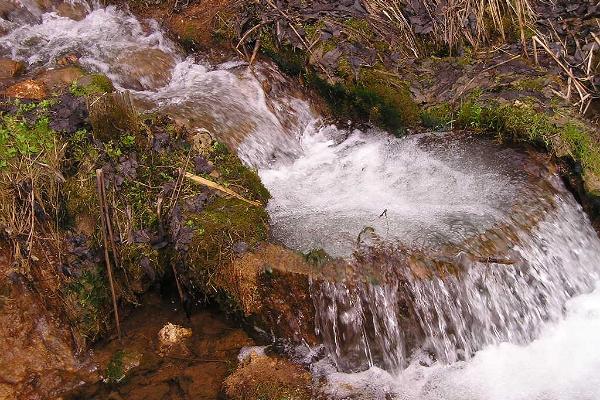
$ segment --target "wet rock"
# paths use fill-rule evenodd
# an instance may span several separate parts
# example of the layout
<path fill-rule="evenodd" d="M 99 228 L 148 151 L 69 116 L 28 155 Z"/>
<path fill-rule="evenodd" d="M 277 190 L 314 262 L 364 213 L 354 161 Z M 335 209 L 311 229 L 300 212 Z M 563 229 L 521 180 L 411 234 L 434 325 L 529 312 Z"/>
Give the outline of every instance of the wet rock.
<path fill-rule="evenodd" d="M 155 89 L 166 85 L 170 80 L 175 63 L 173 56 L 158 49 L 145 49 L 123 53 L 116 61 L 117 65 L 116 69 L 120 76 L 122 86 L 129 89 L 140 90 L 144 90 Z"/>
<path fill-rule="evenodd" d="M 78 21 L 82 20 L 86 17 L 87 13 L 87 9 L 80 3 L 72 3 L 65 1 L 59 3 L 56 7 L 56 12 L 58 15 Z"/>
<path fill-rule="evenodd" d="M 46 70 L 37 76 L 35 80 L 42 82 L 50 92 L 56 92 L 61 91 L 69 87 L 74 82 L 84 75 L 84 73 L 80 68 L 73 66 L 68 66 L 66 67 Z"/>
<path fill-rule="evenodd" d="M 307 263 L 301 255 L 277 245 L 267 244 L 252 252 L 247 252 L 247 243 L 239 242 L 233 246 L 243 254 L 220 272 L 218 279 L 219 287 L 233 298 L 246 317 L 254 324 L 275 337 L 289 339 L 295 342 L 316 343 L 314 320 L 315 312 L 309 289 L 309 277 L 317 274 L 313 266 Z"/>
<path fill-rule="evenodd" d="M 25 69 L 25 63 L 8 59 L 0 58 L 0 80 L 5 79 L 17 77 L 21 75 Z"/>
<path fill-rule="evenodd" d="M 87 363 L 77 356 L 72 334 L 58 315 L 48 309 L 44 301 L 18 281 L 11 281 L 8 277 L 11 273 L 9 254 L 0 242 L 0 398 L 14 400 L 56 398 L 61 391 L 76 386 L 80 380 L 94 379 L 94 374 Z"/>
<path fill-rule="evenodd" d="M 48 96 L 47 90 L 45 86 L 42 82 L 29 79 L 17 83 L 11 86 L 6 89 L 5 94 L 7 97 L 11 97 L 21 99 L 42 100 Z"/>
<path fill-rule="evenodd" d="M 172 355 L 187 356 L 190 354 L 189 345 L 189 340 L 192 336 L 192 330 L 178 325 L 175 325 L 169 322 L 158 332 L 158 353 L 162 356 Z"/>
<path fill-rule="evenodd" d="M 224 392 L 229 400 L 252 400 L 256 399 L 273 400 L 285 399 L 306 400 L 311 399 L 311 374 L 300 366 L 285 359 L 260 355 L 254 353 L 237 368 L 235 372 L 226 379 L 224 385 Z"/>

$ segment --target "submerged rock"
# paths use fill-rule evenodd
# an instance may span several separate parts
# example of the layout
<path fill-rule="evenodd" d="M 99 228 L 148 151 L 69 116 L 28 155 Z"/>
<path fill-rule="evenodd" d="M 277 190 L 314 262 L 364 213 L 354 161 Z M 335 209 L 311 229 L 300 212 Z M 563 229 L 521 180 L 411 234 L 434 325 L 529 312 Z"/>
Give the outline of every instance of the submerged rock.
<path fill-rule="evenodd" d="M 158 342 L 159 340 L 158 351 L 159 355 L 173 355 L 188 356 L 190 352 L 187 342 L 192 336 L 192 330 L 178 325 L 175 325 L 169 322 L 158 332 Z"/>

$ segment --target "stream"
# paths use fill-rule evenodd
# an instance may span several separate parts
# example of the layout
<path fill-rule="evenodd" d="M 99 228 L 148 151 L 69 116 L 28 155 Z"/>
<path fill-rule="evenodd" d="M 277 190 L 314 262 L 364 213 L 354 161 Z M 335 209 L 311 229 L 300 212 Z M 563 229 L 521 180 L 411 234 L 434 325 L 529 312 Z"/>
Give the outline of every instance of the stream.
<path fill-rule="evenodd" d="M 188 57 L 162 33 L 156 21 L 140 21 L 124 11 L 76 0 L 90 11 L 81 22 L 41 11 L 32 2 L 21 0 L 27 12 L 15 21 L 0 20 L 9 33 L 0 37 L 0 54 L 26 62 L 31 68 L 50 68 L 65 54 L 76 53 L 83 68 L 107 74 L 120 90 L 130 90 L 139 108 L 164 110 L 192 129 L 206 130 L 237 150 L 242 161 L 256 169 L 273 197 L 267 206 L 275 239 L 289 247 L 303 252 L 321 248 L 333 256 L 347 259 L 363 277 L 357 282 L 315 282 L 310 291 L 317 310 L 316 321 L 328 357 L 311 357 L 316 350 L 297 349 L 297 357 L 309 364 L 314 376 L 323 380 L 323 393 L 329 398 L 465 400 L 595 400 L 600 398 L 600 283 L 600 242 L 586 215 L 558 177 L 525 152 L 504 147 L 467 135 L 433 133 L 396 138 L 380 130 L 337 126 L 324 119 L 278 70 L 268 63 L 259 63 L 253 68 L 235 60 L 215 66 L 200 57 Z M 407 266 L 407 259 L 434 258 L 456 267 L 460 272 L 423 276 Z M 160 74 L 143 75 L 151 66 L 131 54 L 160 54 Z M 415 329 L 408 331 L 402 305 L 410 302 Z M 267 94 L 264 89 L 265 80 L 273 87 Z"/>

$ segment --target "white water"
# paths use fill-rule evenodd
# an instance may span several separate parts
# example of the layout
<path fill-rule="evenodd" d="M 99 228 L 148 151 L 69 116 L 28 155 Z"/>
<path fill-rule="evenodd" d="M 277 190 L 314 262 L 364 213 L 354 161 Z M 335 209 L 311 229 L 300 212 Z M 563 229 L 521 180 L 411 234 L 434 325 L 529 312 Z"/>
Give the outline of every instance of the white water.
<path fill-rule="evenodd" d="M 445 142 L 423 143 L 420 138 L 398 140 L 377 132 L 347 131 L 323 124 L 306 103 L 281 91 L 278 96 L 263 93 L 261 80 L 284 80 L 264 65 L 254 75 L 244 66 L 231 64 L 215 67 L 184 58 L 152 22 L 141 24 L 133 17 L 112 8 L 97 9 L 79 22 L 49 14 L 42 15 L 40 23 L 31 25 L 2 21 L 2 26 L 11 26 L 14 30 L 0 39 L 0 52 L 28 62 L 32 66 L 49 66 L 71 51 L 79 52 L 84 67 L 106 73 L 120 86 L 123 68 L 116 64 L 121 54 L 137 49 L 158 49 L 172 56 L 176 62 L 170 83 L 151 91 L 133 93 L 142 103 L 158 105 L 195 128 L 205 128 L 238 146 L 243 160 L 260 168 L 261 176 L 275 198 L 269 205 L 276 236 L 290 246 L 305 250 L 321 246 L 333 254 L 349 256 L 361 230 L 369 225 L 384 240 L 435 249 L 446 243 L 458 243 L 501 223 L 515 224 L 513 204 L 522 204 L 521 214 L 537 211 L 525 174 L 515 169 L 514 153 L 471 142 Z M 393 375 L 374 366 L 361 373 L 345 374 L 333 371 L 328 358 L 312 366 L 316 374 L 325 373 L 327 394 L 336 398 L 460 399 L 503 400 L 583 400 L 600 398 L 600 346 L 594 345 L 600 334 L 600 290 L 584 295 L 593 285 L 600 262 L 600 244 L 583 213 L 568 194 L 561 193 L 556 196 L 557 211 L 550 213 L 534 232 L 512 244 L 526 262 L 513 266 L 473 264 L 467 279 L 454 283 L 436 279 L 427 283 L 413 281 L 410 290 L 418 299 L 414 304 L 427 338 L 424 350 L 451 364 L 431 360 L 422 353 L 412 354 L 404 347 L 403 327 L 394 307 L 397 288 L 375 285 L 365 288 L 367 306 L 349 302 L 344 290 L 331 292 L 346 308 L 346 313 L 328 309 L 322 322 L 341 322 L 360 330 L 362 321 L 356 320 L 370 314 L 382 337 L 374 341 L 357 334 L 355 352 L 375 352 L 377 345 L 384 354 L 383 366 L 393 368 L 408 362 L 408 368 Z M 346 340 L 344 327 L 332 336 L 332 343 Z M 330 350 L 334 356 L 337 348 L 330 343 Z"/>
<path fill-rule="evenodd" d="M 506 343 L 490 346 L 479 352 L 469 361 L 450 364 L 433 363 L 422 355 L 416 357 L 412 364 L 398 375 L 393 375 L 375 367 L 357 374 L 345 374 L 332 371 L 326 361 L 313 367 L 315 374 L 325 374 L 328 382 L 325 391 L 330 398 L 377 399 L 428 400 L 597 400 L 600 395 L 600 360 L 597 343 L 600 332 L 600 288 L 596 288 L 592 293 L 578 296 L 567 303 L 566 315 L 561 321 L 545 326 L 538 339 L 524 346 Z"/>

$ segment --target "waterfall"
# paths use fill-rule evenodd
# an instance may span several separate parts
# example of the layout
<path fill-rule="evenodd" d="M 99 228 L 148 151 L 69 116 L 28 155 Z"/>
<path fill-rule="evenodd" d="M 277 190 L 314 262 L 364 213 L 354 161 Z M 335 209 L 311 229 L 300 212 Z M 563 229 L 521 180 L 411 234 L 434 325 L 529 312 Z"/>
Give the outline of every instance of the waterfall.
<path fill-rule="evenodd" d="M 273 197 L 268 206 L 274 237 L 289 247 L 302 251 L 318 248 L 347 261 L 355 274 L 339 281 L 312 281 L 311 292 L 317 310 L 315 322 L 329 356 L 312 366 L 315 373 L 324 375 L 329 396 L 345 398 L 348 386 L 370 398 L 436 399 L 553 400 L 600 398 L 600 381 L 590 371 L 600 370 L 600 354 L 591 341 L 586 352 L 580 348 L 600 334 L 600 292 L 595 287 L 600 266 L 600 242 L 587 217 L 555 173 L 525 153 L 466 135 L 433 133 L 397 138 L 375 129 L 362 130 L 330 124 L 317 114 L 290 81 L 269 64 L 260 63 L 251 69 L 241 61 L 215 65 L 198 58 L 186 58 L 152 21 L 144 25 L 131 15 L 112 7 L 96 7 L 80 22 L 49 13 L 40 15 L 33 3 L 23 2 L 33 17 L 17 21 L 0 21 L 10 31 L 0 38 L 0 54 L 28 62 L 30 68 L 52 67 L 60 57 L 76 51 L 83 67 L 109 75 L 119 89 L 130 89 L 139 106 L 168 112 L 193 129 L 204 129 L 234 147 L 247 164 L 256 168 Z M 161 52 L 173 61 L 168 80 L 162 84 L 130 86 L 121 55 L 136 50 Z M 274 87 L 268 95 L 263 89 L 265 79 Z M 519 367 L 531 381 L 519 376 Z"/>

